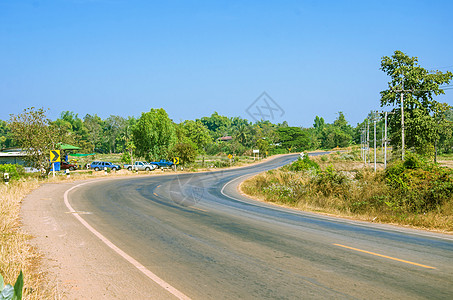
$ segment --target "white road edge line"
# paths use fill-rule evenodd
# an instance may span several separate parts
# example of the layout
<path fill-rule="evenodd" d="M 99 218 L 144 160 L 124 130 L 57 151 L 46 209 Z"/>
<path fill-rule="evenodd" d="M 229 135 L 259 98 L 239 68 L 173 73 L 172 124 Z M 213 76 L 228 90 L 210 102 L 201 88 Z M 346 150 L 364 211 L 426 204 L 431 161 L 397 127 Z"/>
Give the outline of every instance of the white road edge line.
<path fill-rule="evenodd" d="M 135 267 L 145 275 L 164 289 L 179 299 L 188 300 L 190 298 L 175 288 L 152 272 L 145 267 L 136 260 L 126 253 L 119 248 L 90 225 L 73 209 L 69 202 L 68 196 L 69 192 L 81 186 L 93 182 L 86 182 L 77 185 L 65 191 L 64 196 L 64 202 L 67 207 L 75 218 L 90 231 L 109 247 Z"/>
<path fill-rule="evenodd" d="M 433 238 L 442 240 L 453 241 L 453 237 L 443 237 L 441 233 L 434 232 L 433 234 L 427 233 L 416 232 L 417 229 L 413 229 L 409 232 L 402 230 L 398 228 L 383 228 L 387 225 L 392 226 L 392 225 L 382 223 L 374 224 L 375 225 L 381 225 L 383 226 L 374 227 L 367 224 L 362 224 L 358 222 L 350 221 L 346 219 L 326 216 L 313 214 L 309 213 L 310 217 L 329 220 L 366 228 L 371 228 L 377 230 L 382 230 L 387 232 L 391 232 L 408 233 L 413 235 L 418 236 L 429 238 Z M 251 177 L 260 173 L 254 174 L 248 174 L 237 177 L 225 183 L 221 190 L 221 194 L 229 198 L 240 202 L 244 202 L 244 201 L 231 196 L 226 194 L 224 190 L 226 186 L 239 179 L 243 177 L 249 176 Z M 289 211 L 282 207 L 274 207 L 271 208 L 280 211 L 302 215 L 308 212 L 295 210 L 293 211 Z M 253 199 L 249 198 L 251 201 L 255 201 Z"/>

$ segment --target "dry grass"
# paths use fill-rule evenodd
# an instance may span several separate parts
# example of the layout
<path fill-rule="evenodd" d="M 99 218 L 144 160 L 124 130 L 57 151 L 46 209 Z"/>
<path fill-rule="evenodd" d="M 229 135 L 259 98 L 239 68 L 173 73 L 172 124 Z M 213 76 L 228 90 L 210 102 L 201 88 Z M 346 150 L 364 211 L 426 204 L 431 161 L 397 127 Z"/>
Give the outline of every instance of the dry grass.
<path fill-rule="evenodd" d="M 60 296 L 57 291 L 45 274 L 39 270 L 41 254 L 27 242 L 30 237 L 20 229 L 21 224 L 19 218 L 20 204 L 23 198 L 31 191 L 39 186 L 39 182 L 36 180 L 13 182 L 10 185 L 0 184 L 0 230 L 1 234 L 0 239 L 0 272 L 3 276 L 6 283 L 13 284 L 22 269 L 24 276 L 24 292 L 23 299 L 58 299 Z"/>
<path fill-rule="evenodd" d="M 453 201 L 448 201 L 435 210 L 424 213 L 408 213 L 391 207 L 385 202 L 392 202 L 389 197 L 393 197 L 389 186 L 385 184 L 382 171 L 375 173 L 372 167 L 365 167 L 361 161 L 339 159 L 342 154 L 335 153 L 331 155 L 315 157 L 311 158 L 318 163 L 322 171 L 332 167 L 340 175 L 347 179 L 338 183 L 330 178 L 323 180 L 313 172 L 294 172 L 284 168 L 260 174 L 245 181 L 240 187 L 242 192 L 253 197 L 258 200 L 266 201 L 302 210 L 368 221 L 403 225 L 444 232 L 453 232 Z"/>

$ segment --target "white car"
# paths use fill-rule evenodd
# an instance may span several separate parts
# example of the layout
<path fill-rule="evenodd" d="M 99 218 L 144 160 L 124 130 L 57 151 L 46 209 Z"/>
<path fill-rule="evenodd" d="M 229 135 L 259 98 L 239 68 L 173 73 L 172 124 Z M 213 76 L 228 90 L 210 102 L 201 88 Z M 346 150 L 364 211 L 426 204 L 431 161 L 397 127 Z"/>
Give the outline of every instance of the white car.
<path fill-rule="evenodd" d="M 130 171 L 134 170 L 141 171 L 150 171 L 156 169 L 157 167 L 156 165 L 141 161 L 137 161 L 132 165 L 124 165 L 124 168 L 129 170 Z"/>

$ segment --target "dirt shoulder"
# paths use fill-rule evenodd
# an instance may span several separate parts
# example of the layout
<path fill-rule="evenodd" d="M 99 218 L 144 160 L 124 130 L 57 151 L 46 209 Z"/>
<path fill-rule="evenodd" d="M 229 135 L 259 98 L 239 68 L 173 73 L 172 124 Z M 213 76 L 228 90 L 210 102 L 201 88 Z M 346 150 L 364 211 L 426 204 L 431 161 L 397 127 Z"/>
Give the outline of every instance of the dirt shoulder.
<path fill-rule="evenodd" d="M 33 236 L 30 243 L 39 249 L 43 255 L 43 269 L 56 284 L 59 294 L 63 294 L 65 299 L 171 299 L 172 297 L 164 290 L 115 253 L 77 221 L 64 204 L 63 192 L 81 182 L 66 182 L 57 184 L 51 183 L 45 184 L 25 197 L 21 210 L 21 216 L 24 230 Z"/>

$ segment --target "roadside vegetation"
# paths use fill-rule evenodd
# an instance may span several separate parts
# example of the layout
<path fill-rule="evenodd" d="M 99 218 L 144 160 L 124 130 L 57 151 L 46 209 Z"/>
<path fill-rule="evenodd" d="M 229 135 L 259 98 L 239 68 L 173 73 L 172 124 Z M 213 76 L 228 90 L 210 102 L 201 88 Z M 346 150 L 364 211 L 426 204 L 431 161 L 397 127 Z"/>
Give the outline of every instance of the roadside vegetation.
<path fill-rule="evenodd" d="M 96 172 L 82 168 L 96 159 L 123 165 L 139 160 L 150 162 L 178 157 L 181 163 L 177 170 L 196 171 L 235 166 L 241 166 L 254 162 L 257 150 L 260 158 L 273 155 L 321 149 L 347 149 L 351 151 L 300 160 L 287 167 L 267 172 L 246 181 L 242 186 L 243 191 L 258 198 L 301 209 L 334 214 L 378 222 L 394 223 L 453 232 L 453 187 L 452 170 L 441 166 L 453 166 L 453 108 L 447 104 L 435 101 L 434 97 L 444 92 L 453 77 L 452 72 L 428 71 L 419 66 L 417 58 L 408 56 L 399 50 L 392 55 L 382 57 L 380 69 L 390 77 L 387 90 L 381 92 L 381 107 L 390 109 L 388 117 L 388 142 L 395 157 L 385 170 L 382 165 L 383 159 L 382 150 L 377 153 L 377 171 L 363 164 L 361 149 L 369 149 L 374 144 L 383 148 L 385 132 L 384 119 L 374 111 L 369 113 L 363 121 L 355 126 L 349 124 L 341 111 L 332 123 L 327 123 L 322 117 L 316 116 L 312 126 L 308 128 L 290 126 L 285 122 L 276 125 L 266 119 L 254 122 L 238 117 L 228 117 L 215 112 L 199 119 L 174 122 L 163 108 L 153 108 L 137 117 L 112 116 L 103 119 L 95 114 L 87 114 L 82 118 L 72 111 L 63 111 L 57 120 L 49 120 L 44 109 L 27 108 L 20 114 L 14 115 L 7 121 L 0 120 L 0 149 L 19 148 L 26 152 L 29 165 L 45 171 L 42 173 L 26 174 L 21 166 L 0 165 L 0 176 L 7 172 L 10 177 L 10 185 L 0 183 L 0 272 L 7 282 L 13 282 L 22 269 L 24 276 L 24 299 L 50 299 L 59 297 L 56 287 L 48 284 L 39 268 L 40 253 L 27 243 L 28 237 L 20 228 L 19 209 L 23 197 L 41 183 L 105 176 L 104 172 Z M 77 155 L 72 157 L 81 168 L 67 176 L 46 177 L 49 173 L 50 150 L 57 149 L 62 142 L 79 147 Z M 109 177 L 139 174 L 124 170 L 113 172 L 108 170 Z M 405 113 L 405 143 L 403 147 L 401 122 L 403 109 Z M 408 152 L 404 161 L 399 161 L 403 148 Z M 158 171 L 150 171 L 154 174 L 163 173 Z"/>
<path fill-rule="evenodd" d="M 443 167 L 427 161 L 422 157 L 408 152 L 405 161 L 397 160 L 389 164 L 388 169 L 379 168 L 375 173 L 372 167 L 364 167 L 359 150 L 342 153 L 338 152 L 329 155 L 300 159 L 292 164 L 276 170 L 272 170 L 249 179 L 242 184 L 241 188 L 243 192 L 259 199 L 308 211 L 325 213 L 382 223 L 391 223 L 445 231 L 453 231 L 453 169 Z"/>
<path fill-rule="evenodd" d="M 28 242 L 30 236 L 22 230 L 19 215 L 21 201 L 26 195 L 39 186 L 39 180 L 30 178 L 27 180 L 12 180 L 9 185 L 0 184 L 0 246 L 0 273 L 3 277 L 5 283 L 14 283 L 22 270 L 24 278 L 24 290 L 23 299 L 31 299 L 35 300 L 48 299 L 58 299 L 58 292 L 49 279 L 40 267 L 40 261 L 41 255 L 38 250 L 32 247 Z"/>

